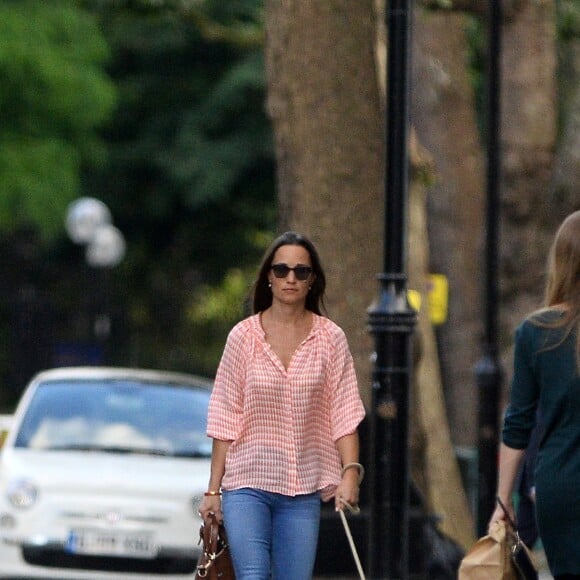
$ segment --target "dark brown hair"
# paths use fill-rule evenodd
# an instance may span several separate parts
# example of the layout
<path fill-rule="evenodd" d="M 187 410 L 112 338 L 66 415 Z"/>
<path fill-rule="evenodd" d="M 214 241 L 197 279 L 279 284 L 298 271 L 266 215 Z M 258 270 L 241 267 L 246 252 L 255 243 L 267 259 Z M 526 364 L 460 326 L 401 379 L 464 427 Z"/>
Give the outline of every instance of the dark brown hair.
<path fill-rule="evenodd" d="M 287 245 L 301 246 L 308 251 L 313 269 L 313 280 L 309 291 L 307 295 L 305 308 L 321 316 L 325 312 L 324 301 L 324 295 L 326 284 L 326 279 L 317 250 L 311 241 L 300 233 L 289 231 L 284 233 L 274 240 L 264 255 L 252 292 L 253 312 L 257 313 L 265 310 L 272 305 L 272 293 L 269 285 L 268 274 L 271 268 L 273 259 L 276 252 L 280 247 Z"/>

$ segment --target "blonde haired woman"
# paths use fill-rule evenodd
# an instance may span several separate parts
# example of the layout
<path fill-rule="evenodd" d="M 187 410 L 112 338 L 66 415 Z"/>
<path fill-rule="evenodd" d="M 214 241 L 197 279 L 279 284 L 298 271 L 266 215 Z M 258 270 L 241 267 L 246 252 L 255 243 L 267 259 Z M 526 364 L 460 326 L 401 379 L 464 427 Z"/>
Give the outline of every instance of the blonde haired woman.
<path fill-rule="evenodd" d="M 515 337 L 514 371 L 510 402 L 505 414 L 499 465 L 498 496 L 513 516 L 512 494 L 519 466 L 529 442 L 535 419 L 537 407 L 541 409 L 545 431 L 540 443 L 536 471 L 536 513 L 539 531 L 550 569 L 556 580 L 580 579 L 580 320 L 580 210 L 567 217 L 559 227 L 550 251 L 544 308 L 529 315 L 517 329 Z M 506 517 L 499 505 L 491 517 L 490 523 Z"/>

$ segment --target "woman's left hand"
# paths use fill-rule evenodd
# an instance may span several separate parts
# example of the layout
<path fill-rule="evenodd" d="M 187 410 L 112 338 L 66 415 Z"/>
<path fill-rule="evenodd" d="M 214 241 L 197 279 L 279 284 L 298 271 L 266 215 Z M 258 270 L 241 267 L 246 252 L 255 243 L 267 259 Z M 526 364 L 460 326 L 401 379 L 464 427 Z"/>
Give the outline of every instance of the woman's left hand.
<path fill-rule="evenodd" d="M 358 506 L 359 498 L 359 474 L 357 469 L 348 469 L 344 474 L 339 484 L 336 489 L 335 498 L 335 510 L 338 511 L 343 509 L 346 502 L 352 506 Z"/>

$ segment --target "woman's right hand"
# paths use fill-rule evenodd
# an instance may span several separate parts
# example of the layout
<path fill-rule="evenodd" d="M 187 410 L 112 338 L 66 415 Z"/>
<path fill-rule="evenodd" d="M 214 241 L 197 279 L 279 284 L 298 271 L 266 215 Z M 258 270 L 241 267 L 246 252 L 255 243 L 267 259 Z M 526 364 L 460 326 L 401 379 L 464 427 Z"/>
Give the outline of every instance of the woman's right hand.
<path fill-rule="evenodd" d="M 214 513 L 218 522 L 223 522 L 223 515 L 221 507 L 221 495 L 212 495 L 210 496 L 204 496 L 199 506 L 198 510 L 200 515 L 204 521 L 208 521 L 210 513 Z"/>
<path fill-rule="evenodd" d="M 506 521 L 508 519 L 504 510 L 499 504 L 496 504 L 496 507 L 489 521 L 488 526 L 488 532 L 493 523 L 501 520 Z M 515 514 L 513 505 L 511 501 L 507 502 L 503 502 L 507 509 L 510 517 L 514 522 L 514 516 Z"/>

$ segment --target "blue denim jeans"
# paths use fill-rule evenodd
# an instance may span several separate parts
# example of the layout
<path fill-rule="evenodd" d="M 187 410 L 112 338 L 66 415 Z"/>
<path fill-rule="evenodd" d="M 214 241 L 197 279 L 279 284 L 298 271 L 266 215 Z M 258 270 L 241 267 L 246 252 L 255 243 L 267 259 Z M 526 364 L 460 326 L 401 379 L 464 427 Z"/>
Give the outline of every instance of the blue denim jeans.
<path fill-rule="evenodd" d="M 293 497 L 249 488 L 222 492 L 222 509 L 237 580 L 311 580 L 316 556 L 320 519 L 321 501 L 318 493 L 297 496 Z"/>

